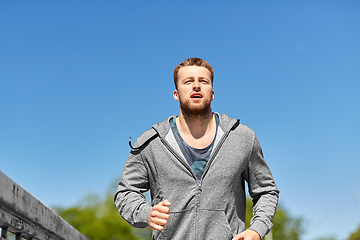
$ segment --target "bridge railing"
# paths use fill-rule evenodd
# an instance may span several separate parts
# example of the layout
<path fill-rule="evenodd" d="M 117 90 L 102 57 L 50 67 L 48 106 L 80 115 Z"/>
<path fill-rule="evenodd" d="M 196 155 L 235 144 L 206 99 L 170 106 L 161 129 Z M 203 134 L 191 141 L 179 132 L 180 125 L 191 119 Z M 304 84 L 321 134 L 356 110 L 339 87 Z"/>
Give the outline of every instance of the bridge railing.
<path fill-rule="evenodd" d="M 42 203 L 1 171 L 0 172 L 0 223 L 1 233 L 0 240 L 8 240 L 8 231 L 14 234 L 16 240 L 26 239 L 37 240 L 89 240 L 53 211 Z"/>

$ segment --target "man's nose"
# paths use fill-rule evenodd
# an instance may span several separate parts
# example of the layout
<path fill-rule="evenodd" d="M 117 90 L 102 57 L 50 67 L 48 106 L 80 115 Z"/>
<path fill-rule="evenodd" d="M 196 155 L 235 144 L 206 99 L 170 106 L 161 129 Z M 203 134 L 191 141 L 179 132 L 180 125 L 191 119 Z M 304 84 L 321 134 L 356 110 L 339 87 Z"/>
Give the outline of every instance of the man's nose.
<path fill-rule="evenodd" d="M 199 81 L 197 80 L 195 80 L 193 85 L 193 89 L 196 90 L 200 90 L 201 87 L 199 86 L 201 86 Z"/>

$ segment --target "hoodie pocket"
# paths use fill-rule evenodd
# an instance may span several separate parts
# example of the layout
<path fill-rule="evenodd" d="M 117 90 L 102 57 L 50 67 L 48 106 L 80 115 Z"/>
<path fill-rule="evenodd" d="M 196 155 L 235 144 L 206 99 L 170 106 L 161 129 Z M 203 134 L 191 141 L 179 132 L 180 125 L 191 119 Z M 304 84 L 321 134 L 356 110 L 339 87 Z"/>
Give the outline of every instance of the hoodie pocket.
<path fill-rule="evenodd" d="M 228 239 L 232 239 L 234 235 L 233 234 L 231 228 L 224 211 L 222 210 L 216 210 L 202 209 L 198 210 L 197 223 L 197 236 L 201 236 L 202 239 L 211 240 L 217 240 L 221 239 L 224 240 Z"/>
<path fill-rule="evenodd" d="M 153 233 L 153 238 L 151 239 L 158 240 L 175 240 L 192 239 L 191 236 L 195 237 L 195 215 L 194 210 L 190 209 L 189 210 L 185 210 L 180 212 L 170 212 L 168 221 L 165 227 L 162 231 L 158 231 L 154 230 Z"/>

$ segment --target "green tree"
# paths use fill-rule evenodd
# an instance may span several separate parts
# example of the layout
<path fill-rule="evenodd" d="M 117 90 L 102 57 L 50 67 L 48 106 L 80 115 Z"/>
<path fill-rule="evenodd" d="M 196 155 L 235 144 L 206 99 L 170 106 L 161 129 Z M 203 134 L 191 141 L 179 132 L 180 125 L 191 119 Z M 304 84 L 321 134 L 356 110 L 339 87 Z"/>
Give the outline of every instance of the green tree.
<path fill-rule="evenodd" d="M 277 209 L 276 213 L 273 219 L 272 239 L 281 240 L 299 240 L 302 233 L 304 232 L 303 227 L 303 220 L 300 218 L 292 217 L 280 204 Z M 247 229 L 250 225 L 250 221 L 253 216 L 252 209 L 253 204 L 251 198 L 247 198 L 246 227 Z"/>
<path fill-rule="evenodd" d="M 359 227 L 352 233 L 350 235 L 347 240 L 360 240 L 360 224 Z"/>
<path fill-rule="evenodd" d="M 148 229 L 136 229 L 130 226 L 119 214 L 113 202 L 113 194 L 108 193 L 104 201 L 95 195 L 90 195 L 85 198 L 80 205 L 74 207 L 68 208 L 54 207 L 55 210 L 61 217 L 91 240 L 134 240 L 151 239 L 151 231 Z"/>

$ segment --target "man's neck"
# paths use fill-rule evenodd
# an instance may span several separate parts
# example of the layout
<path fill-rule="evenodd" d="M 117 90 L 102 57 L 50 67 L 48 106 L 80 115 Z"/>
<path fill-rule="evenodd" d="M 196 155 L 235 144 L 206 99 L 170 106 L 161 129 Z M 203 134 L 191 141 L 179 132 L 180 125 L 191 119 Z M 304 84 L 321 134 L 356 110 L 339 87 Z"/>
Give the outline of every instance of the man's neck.
<path fill-rule="evenodd" d="M 191 146 L 196 148 L 200 148 L 208 146 L 212 141 L 215 136 L 216 130 L 216 124 L 215 119 L 210 108 L 208 113 L 200 116 L 194 115 L 185 114 L 180 110 L 179 116 L 176 120 L 177 127 L 180 134 L 186 143 Z"/>

